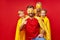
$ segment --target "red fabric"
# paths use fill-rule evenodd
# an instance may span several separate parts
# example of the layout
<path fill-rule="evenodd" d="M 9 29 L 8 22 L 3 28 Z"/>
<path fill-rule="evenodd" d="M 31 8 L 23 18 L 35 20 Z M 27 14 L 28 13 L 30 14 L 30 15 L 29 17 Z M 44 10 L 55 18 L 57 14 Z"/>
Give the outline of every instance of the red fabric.
<path fill-rule="evenodd" d="M 35 38 L 39 33 L 39 27 L 38 20 L 34 18 L 30 19 L 29 17 L 27 20 L 27 23 L 25 27 L 26 29 L 26 40 L 32 40 L 32 38 Z"/>

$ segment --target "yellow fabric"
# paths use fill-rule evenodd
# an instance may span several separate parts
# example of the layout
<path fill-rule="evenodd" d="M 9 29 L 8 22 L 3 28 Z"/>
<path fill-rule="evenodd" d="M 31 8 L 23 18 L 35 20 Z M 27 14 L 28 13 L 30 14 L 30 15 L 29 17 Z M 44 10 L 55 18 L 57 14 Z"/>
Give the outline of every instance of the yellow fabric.
<path fill-rule="evenodd" d="M 20 37 L 20 26 L 22 21 L 21 17 L 18 21 L 16 29 L 15 40 L 21 40 L 19 39 Z"/>
<path fill-rule="evenodd" d="M 37 18 L 41 28 L 40 31 L 42 29 L 46 31 L 46 37 L 45 35 L 46 40 L 51 40 L 51 34 L 49 21 L 47 17 L 44 18 L 44 23 L 41 19 L 41 16 L 40 18 L 36 16 L 34 17 Z M 25 40 L 25 31 L 23 30 L 24 31 L 20 31 L 20 27 L 22 23 L 22 20 L 24 22 L 22 18 L 21 17 L 18 21 L 16 31 L 15 40 Z M 27 19 L 29 17 L 27 16 L 25 19 Z"/>
<path fill-rule="evenodd" d="M 37 10 L 35 8 L 34 11 L 35 15 L 37 12 Z"/>
<path fill-rule="evenodd" d="M 20 32 L 20 40 L 25 40 L 25 31 L 24 30 Z"/>
<path fill-rule="evenodd" d="M 25 40 L 25 31 L 24 30 L 20 31 L 20 26 L 21 28 L 22 23 L 24 23 L 24 21 L 28 18 L 30 17 L 26 15 L 26 17 L 24 19 L 20 18 L 17 23 L 16 32 L 15 36 L 15 40 Z"/>
<path fill-rule="evenodd" d="M 45 24 L 43 22 L 41 18 L 36 16 L 35 17 L 38 21 L 41 29 L 46 30 L 46 33 L 48 31 Z M 45 27 L 44 28 L 44 26 L 45 26 Z"/>
<path fill-rule="evenodd" d="M 45 38 L 47 39 L 45 40 L 51 40 L 51 34 L 50 23 L 48 18 L 46 17 L 42 19 L 44 20 L 43 25 L 44 27 L 43 28 L 46 32 Z M 40 17 L 41 19 L 43 18 L 41 17 Z"/>
<path fill-rule="evenodd" d="M 25 34 L 24 30 L 22 31 L 20 31 L 20 28 L 22 24 L 23 19 L 21 17 L 18 21 L 16 29 L 15 40 L 23 40 L 21 39 L 25 40 Z"/>

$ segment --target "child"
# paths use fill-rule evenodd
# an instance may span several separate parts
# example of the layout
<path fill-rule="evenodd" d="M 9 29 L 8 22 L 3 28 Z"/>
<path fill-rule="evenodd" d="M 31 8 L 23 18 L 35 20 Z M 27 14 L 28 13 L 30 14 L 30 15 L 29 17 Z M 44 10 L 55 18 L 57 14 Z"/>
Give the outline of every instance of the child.
<path fill-rule="evenodd" d="M 34 9 L 34 13 L 37 13 L 37 10 L 40 9 L 41 11 L 42 7 L 42 3 L 41 2 L 37 2 L 36 4 L 36 8 Z"/>
<path fill-rule="evenodd" d="M 18 15 L 20 18 L 18 20 L 16 29 L 15 40 L 23 40 L 24 36 L 23 38 L 24 34 L 24 31 L 20 31 L 22 23 L 23 23 L 25 15 L 23 10 L 18 10 Z"/>
<path fill-rule="evenodd" d="M 42 9 L 40 15 L 42 16 L 40 17 L 45 25 L 44 27 L 48 30 L 45 30 L 46 32 L 45 36 L 46 40 L 51 40 L 51 35 L 50 24 L 48 17 L 46 15 L 47 11 L 44 9 Z"/>

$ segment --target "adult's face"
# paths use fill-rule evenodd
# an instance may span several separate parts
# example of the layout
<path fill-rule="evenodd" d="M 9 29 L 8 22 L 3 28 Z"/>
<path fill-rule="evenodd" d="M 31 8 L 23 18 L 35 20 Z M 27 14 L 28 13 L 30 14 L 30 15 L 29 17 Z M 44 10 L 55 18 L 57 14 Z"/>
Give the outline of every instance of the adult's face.
<path fill-rule="evenodd" d="M 33 8 L 27 8 L 27 13 L 30 14 L 28 13 L 33 13 Z"/>

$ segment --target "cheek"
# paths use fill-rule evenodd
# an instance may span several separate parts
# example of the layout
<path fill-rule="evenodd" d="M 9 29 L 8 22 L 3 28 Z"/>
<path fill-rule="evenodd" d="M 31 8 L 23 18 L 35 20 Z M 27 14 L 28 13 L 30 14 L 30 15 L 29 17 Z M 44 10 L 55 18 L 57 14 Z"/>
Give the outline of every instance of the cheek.
<path fill-rule="evenodd" d="M 29 9 L 28 11 L 27 9 L 27 13 L 30 13 Z"/>
<path fill-rule="evenodd" d="M 45 14 L 40 14 L 43 16 L 45 16 Z"/>
<path fill-rule="evenodd" d="M 18 16 L 21 17 L 21 15 Z"/>
<path fill-rule="evenodd" d="M 24 15 L 19 15 L 21 17 Z"/>

